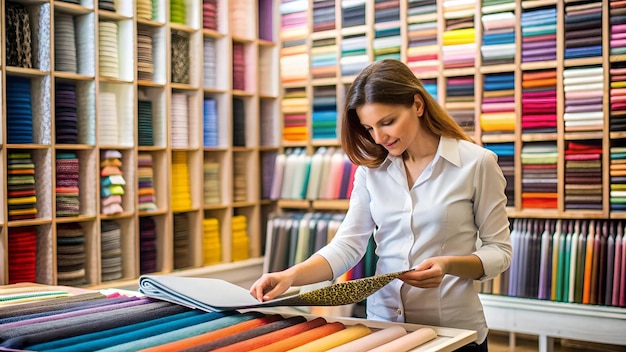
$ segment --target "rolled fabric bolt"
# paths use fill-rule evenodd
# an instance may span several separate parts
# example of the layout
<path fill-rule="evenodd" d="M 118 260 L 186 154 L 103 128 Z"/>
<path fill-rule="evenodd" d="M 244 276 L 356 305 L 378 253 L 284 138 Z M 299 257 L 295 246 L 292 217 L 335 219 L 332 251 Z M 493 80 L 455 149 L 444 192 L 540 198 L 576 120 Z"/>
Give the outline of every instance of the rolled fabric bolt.
<path fill-rule="evenodd" d="M 357 324 L 329 335 L 290 350 L 288 352 L 324 352 L 330 349 L 360 338 L 371 333 L 370 329 L 364 325 L 360 324 Z"/>
<path fill-rule="evenodd" d="M 407 332 L 403 327 L 396 325 L 379 330 L 371 334 L 331 349 L 326 352 L 365 352 L 390 342 L 407 334 Z"/>
<path fill-rule="evenodd" d="M 436 338 L 437 336 L 436 332 L 431 328 L 420 328 L 402 337 L 373 349 L 370 350 L 370 352 L 403 352 L 408 351 L 423 344 Z"/>

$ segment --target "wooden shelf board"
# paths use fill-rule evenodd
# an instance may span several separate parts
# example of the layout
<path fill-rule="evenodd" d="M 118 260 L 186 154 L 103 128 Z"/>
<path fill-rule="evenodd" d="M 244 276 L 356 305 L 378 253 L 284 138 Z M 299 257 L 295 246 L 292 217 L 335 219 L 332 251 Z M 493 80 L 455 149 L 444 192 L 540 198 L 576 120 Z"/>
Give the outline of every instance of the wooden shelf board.
<path fill-rule="evenodd" d="M 284 208 L 303 209 L 308 209 L 310 206 L 310 202 L 307 200 L 293 200 L 281 199 L 277 201 L 277 206 L 280 208 Z"/>
<path fill-rule="evenodd" d="M 520 64 L 520 67 L 523 71 L 530 70 L 553 69 L 557 67 L 557 61 L 555 60 L 552 60 L 548 61 L 526 62 Z"/>
<path fill-rule="evenodd" d="M 95 149 L 95 145 L 77 144 L 55 144 L 55 149 L 72 150 L 91 150 Z"/>
<path fill-rule="evenodd" d="M 336 77 L 332 78 L 322 78 L 314 79 L 311 81 L 311 85 L 314 86 L 334 86 L 338 84 L 338 81 Z"/>
<path fill-rule="evenodd" d="M 524 133 L 522 134 L 521 135 L 521 141 L 526 142 L 547 141 L 556 141 L 558 136 L 557 137 L 557 133 Z"/>
<path fill-rule="evenodd" d="M 178 83 L 170 83 L 170 86 L 173 91 L 179 90 L 182 91 L 196 91 L 200 88 L 199 87 L 191 85 L 192 84 Z"/>
<path fill-rule="evenodd" d="M 82 222 L 95 221 L 97 216 L 93 215 L 78 215 L 80 216 L 64 217 L 56 217 L 55 220 L 56 223 L 67 223 Z"/>
<path fill-rule="evenodd" d="M 42 150 L 51 148 L 51 146 L 49 145 L 35 144 L 6 144 L 4 145 L 6 149 L 15 149 L 38 150 Z"/>
<path fill-rule="evenodd" d="M 173 23 L 170 22 L 169 25 L 171 30 L 176 30 L 184 32 L 190 34 L 196 33 L 198 30 L 198 29 L 191 27 L 185 24 Z"/>
<path fill-rule="evenodd" d="M 423 80 L 424 79 L 434 79 L 439 78 L 439 72 L 437 71 L 425 71 L 421 72 L 417 72 L 415 73 L 417 77 Z"/>
<path fill-rule="evenodd" d="M 312 32 L 309 36 L 310 40 L 330 39 L 335 39 L 337 31 L 333 29 L 332 30 L 328 30 L 316 32 Z"/>
<path fill-rule="evenodd" d="M 133 83 L 133 81 L 131 80 L 127 80 L 116 78 L 100 76 L 99 75 L 98 80 L 101 82 L 107 83 L 122 84 L 132 85 Z"/>
<path fill-rule="evenodd" d="M 166 151 L 167 149 L 167 147 L 163 146 L 137 146 L 137 150 L 140 152 L 159 152 Z"/>
<path fill-rule="evenodd" d="M 97 147 L 101 150 L 106 150 L 104 149 L 111 150 L 109 149 L 120 150 L 132 150 L 133 148 L 133 146 L 114 145 L 100 145 Z"/>
<path fill-rule="evenodd" d="M 568 59 L 564 60 L 564 63 L 563 63 L 566 68 L 569 67 L 583 66 L 590 65 L 602 65 L 603 61 L 603 57 L 593 57 L 591 58 L 586 58 Z"/>
<path fill-rule="evenodd" d="M 272 205 L 276 205 L 277 203 L 277 201 L 269 199 L 261 199 L 259 202 L 260 205 L 265 206 Z"/>
<path fill-rule="evenodd" d="M 154 28 L 164 27 L 165 25 L 165 23 L 159 22 L 151 19 L 147 19 L 138 17 L 137 20 L 137 24 L 141 26 L 153 27 Z"/>
<path fill-rule="evenodd" d="M 278 95 L 270 93 L 260 92 L 259 94 L 259 98 L 261 99 L 265 99 L 269 100 L 274 99 L 278 99 Z"/>
<path fill-rule="evenodd" d="M 236 146 L 232 147 L 233 152 L 246 153 L 255 151 L 256 149 L 255 147 L 247 146 Z"/>
<path fill-rule="evenodd" d="M 489 74 L 490 73 L 496 73 L 513 72 L 515 71 L 517 66 L 513 63 L 509 63 L 511 64 L 500 64 L 487 66 L 483 66 L 480 68 L 480 72 Z"/>
<path fill-rule="evenodd" d="M 205 147 L 202 149 L 206 152 L 225 152 L 229 150 L 231 148 L 225 147 L 221 147 L 217 146 L 219 147 Z"/>
<path fill-rule="evenodd" d="M 210 38 L 219 39 L 224 38 L 226 35 L 215 30 L 204 28 L 203 27 L 202 33 L 203 31 L 203 36 L 206 37 Z"/>
<path fill-rule="evenodd" d="M 598 139 L 602 139 L 603 137 L 603 133 L 604 132 L 601 131 L 597 132 L 585 132 L 569 133 L 565 133 L 564 139 L 567 140 L 579 140 Z"/>
<path fill-rule="evenodd" d="M 117 21 L 132 20 L 132 17 L 125 16 L 115 12 L 106 10 L 99 9 L 98 12 L 98 16 L 100 20 L 112 20 Z"/>
<path fill-rule="evenodd" d="M 95 80 L 95 76 L 83 75 L 83 74 L 67 72 L 59 71 L 55 71 L 53 74 L 56 79 L 60 81 L 68 80 L 69 81 L 90 81 Z"/>
<path fill-rule="evenodd" d="M 280 149 L 280 146 L 276 145 L 274 146 L 259 146 L 258 148 L 260 152 L 277 151 Z"/>
<path fill-rule="evenodd" d="M 92 13 L 94 12 L 94 10 L 80 5 L 78 4 L 74 4 L 62 1 L 55 0 L 53 1 L 54 11 L 56 13 L 58 12 L 73 15 L 82 15 Z"/>
<path fill-rule="evenodd" d="M 623 212 L 611 211 L 609 217 L 609 218 L 614 219 L 626 219 L 626 212 Z"/>
<path fill-rule="evenodd" d="M 203 90 L 205 94 L 225 94 L 226 92 L 227 91 L 223 89 L 213 88 L 208 88 L 204 87 Z"/>
<path fill-rule="evenodd" d="M 276 42 L 263 39 L 259 39 L 258 38 L 257 43 L 260 47 L 271 48 L 278 46 Z"/>
<path fill-rule="evenodd" d="M 522 8 L 525 9 L 529 9 L 546 6 L 556 5 L 557 1 L 558 0 L 526 0 L 521 2 L 522 4 Z"/>
<path fill-rule="evenodd" d="M 173 208 L 170 210 L 174 213 L 190 213 L 199 211 L 199 209 L 195 207 L 190 207 L 192 208 L 179 208 L 175 209 Z"/>
<path fill-rule="evenodd" d="M 283 147 L 287 148 L 300 147 L 306 147 L 307 145 L 308 144 L 304 141 L 283 141 L 282 143 Z"/>
<path fill-rule="evenodd" d="M 311 145 L 315 147 L 326 146 L 341 146 L 341 143 L 339 139 L 312 139 L 311 141 Z"/>
<path fill-rule="evenodd" d="M 325 200 L 319 199 L 313 201 L 313 208 L 323 210 L 347 210 L 349 206 L 349 199 L 339 199 Z"/>
<path fill-rule="evenodd" d="M 223 210 L 228 208 L 228 205 L 224 204 L 206 204 L 203 206 L 203 210 Z"/>
<path fill-rule="evenodd" d="M 497 143 L 514 142 L 515 140 L 515 135 L 511 133 L 500 133 L 502 134 L 485 135 L 481 135 L 481 139 L 483 143 Z"/>
<path fill-rule="evenodd" d="M 360 26 L 355 26 L 343 28 L 340 29 L 341 35 L 342 36 L 362 35 L 366 34 L 368 30 L 368 26 L 366 25 L 358 25 Z"/>
<path fill-rule="evenodd" d="M 242 97 L 253 97 L 255 93 L 242 90 L 232 90 L 232 94 L 233 96 Z"/>
<path fill-rule="evenodd" d="M 249 38 L 238 36 L 232 36 L 231 38 L 233 42 L 245 44 L 251 44 L 255 43 L 256 39 L 254 38 Z"/>
<path fill-rule="evenodd" d="M 7 75 L 19 76 L 26 77 L 41 77 L 50 75 L 50 71 L 42 71 L 38 69 L 34 68 L 26 68 L 10 66 L 6 66 L 3 68 L 5 68 Z"/>
<path fill-rule="evenodd" d="M 123 211 L 125 212 L 114 214 L 101 214 L 101 219 L 105 220 L 124 219 L 131 218 L 134 216 L 134 212 L 128 211 Z"/>
<path fill-rule="evenodd" d="M 37 219 L 19 220 L 9 220 L 6 224 L 10 227 L 20 227 L 31 226 L 44 225 L 51 224 L 52 220 L 51 218 L 35 218 Z"/>
<path fill-rule="evenodd" d="M 475 75 L 476 73 L 476 68 L 474 67 L 467 67 L 465 68 L 454 68 L 444 69 L 443 72 L 443 76 L 446 77 L 467 76 Z"/>
<path fill-rule="evenodd" d="M 247 208 L 256 206 L 256 202 L 251 201 L 248 201 L 244 202 L 233 202 L 232 205 L 233 208 Z"/>
<path fill-rule="evenodd" d="M 147 211 L 138 211 L 137 213 L 139 217 L 154 216 L 166 215 L 168 212 L 168 210 L 166 209 L 155 209 L 157 210 Z"/>
<path fill-rule="evenodd" d="M 137 84 L 139 87 L 154 88 L 165 88 L 165 84 L 159 83 L 154 82 L 154 81 L 143 80 L 139 80 L 138 79 Z"/>
<path fill-rule="evenodd" d="M 600 219 L 607 218 L 603 211 L 587 210 L 566 210 L 561 212 L 555 209 L 523 209 L 518 211 L 513 210 L 508 212 L 508 216 L 514 218 L 538 218 L 559 219 L 557 218 L 566 219 Z"/>

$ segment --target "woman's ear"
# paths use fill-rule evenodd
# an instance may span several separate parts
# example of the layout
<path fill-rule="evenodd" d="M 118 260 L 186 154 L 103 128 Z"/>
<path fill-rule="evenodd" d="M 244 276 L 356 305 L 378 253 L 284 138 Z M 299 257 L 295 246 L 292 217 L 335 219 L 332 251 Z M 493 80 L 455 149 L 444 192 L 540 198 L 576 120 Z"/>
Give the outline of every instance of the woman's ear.
<path fill-rule="evenodd" d="M 422 117 L 424 112 L 424 108 L 425 104 L 423 98 L 420 94 L 415 94 L 414 97 L 414 105 L 417 111 L 417 115 L 418 117 Z"/>

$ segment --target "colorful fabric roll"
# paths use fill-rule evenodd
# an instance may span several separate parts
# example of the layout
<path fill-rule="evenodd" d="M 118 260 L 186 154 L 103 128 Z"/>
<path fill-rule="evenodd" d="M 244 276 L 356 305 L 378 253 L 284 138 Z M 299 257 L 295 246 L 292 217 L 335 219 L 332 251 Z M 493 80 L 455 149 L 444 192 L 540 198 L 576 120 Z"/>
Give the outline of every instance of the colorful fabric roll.
<path fill-rule="evenodd" d="M 481 128 L 484 134 L 505 132 L 511 133 L 515 132 L 516 118 L 514 94 L 514 73 L 500 73 L 498 74 L 489 74 L 484 76 L 484 85 L 480 119 Z"/>
<path fill-rule="evenodd" d="M 522 208 L 533 208 L 554 209 L 558 208 L 557 200 L 558 196 L 557 167 L 558 155 L 556 142 L 531 142 L 523 144 L 521 157 L 522 169 Z"/>
<path fill-rule="evenodd" d="M 521 15 L 521 27 L 522 43 L 521 41 L 522 62 L 550 61 L 556 59 L 556 33 L 557 11 L 555 6 L 547 6 L 542 8 L 524 9 Z"/>
<path fill-rule="evenodd" d="M 521 115 L 522 129 L 522 133 L 556 133 L 557 125 L 557 118 L 556 114 L 557 110 L 556 91 L 556 70 L 539 70 L 537 71 L 526 71 L 522 73 L 522 110 Z"/>

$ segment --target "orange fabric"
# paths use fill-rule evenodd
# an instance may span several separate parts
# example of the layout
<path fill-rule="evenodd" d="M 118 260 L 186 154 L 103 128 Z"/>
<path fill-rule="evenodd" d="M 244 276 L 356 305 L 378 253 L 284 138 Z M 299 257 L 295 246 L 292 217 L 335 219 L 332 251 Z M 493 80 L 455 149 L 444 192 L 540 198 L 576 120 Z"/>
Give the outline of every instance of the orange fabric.
<path fill-rule="evenodd" d="M 556 85 L 556 78 L 547 78 L 545 79 L 539 79 L 528 81 L 522 81 L 522 87 L 525 88 L 541 87 L 546 86 L 552 86 Z"/>
<path fill-rule="evenodd" d="M 188 338 L 156 346 L 142 350 L 141 352 L 149 352 L 178 351 L 209 342 L 251 329 L 282 319 L 281 315 L 268 315 L 229 326 L 224 328 L 198 335 Z"/>
<path fill-rule="evenodd" d="M 556 78 L 556 70 L 551 70 L 547 71 L 528 71 L 523 73 L 522 75 L 522 79 L 523 81 L 540 79 L 551 78 Z"/>
<path fill-rule="evenodd" d="M 326 320 L 319 316 L 318 318 L 276 331 L 260 336 L 251 339 L 213 350 L 215 352 L 245 352 L 280 341 L 286 337 L 293 336 L 323 325 L 326 324 Z"/>
<path fill-rule="evenodd" d="M 586 245 L 585 258 L 585 267 L 583 291 L 583 304 L 590 304 L 591 285 L 591 281 L 593 256 L 594 243 L 593 236 L 588 236 L 588 240 Z"/>
<path fill-rule="evenodd" d="M 329 323 L 282 340 L 253 350 L 249 352 L 284 352 L 331 334 L 345 329 L 345 325 L 339 322 L 332 323 Z"/>

